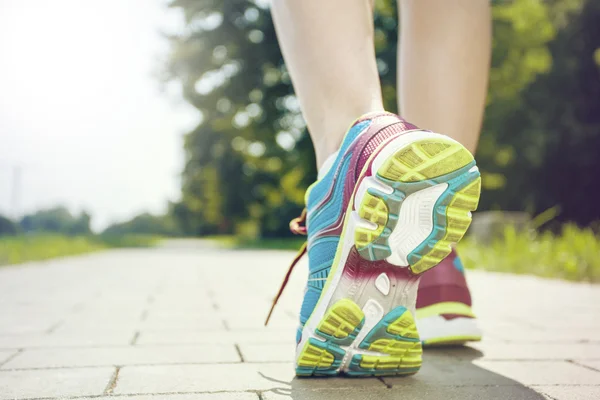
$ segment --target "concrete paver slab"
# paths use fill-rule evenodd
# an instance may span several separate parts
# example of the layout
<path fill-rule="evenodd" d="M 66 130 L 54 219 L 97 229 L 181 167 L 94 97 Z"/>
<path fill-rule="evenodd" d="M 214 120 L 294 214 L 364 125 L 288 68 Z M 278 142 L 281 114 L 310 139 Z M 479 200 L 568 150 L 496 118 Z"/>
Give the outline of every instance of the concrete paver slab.
<path fill-rule="evenodd" d="M 58 398 L 70 396 L 79 396 L 102 395 L 116 369 L 108 367 L 106 368 L 69 369 L 34 370 L 26 371 L 0 371 L 0 399 L 7 400 L 37 398 Z"/>
<path fill-rule="evenodd" d="M 467 275 L 473 292 L 474 306 L 484 332 L 484 341 L 471 347 L 425 350 L 423 368 L 416 376 L 378 379 L 295 379 L 293 361 L 297 318 L 306 280 L 306 258 L 295 270 L 267 329 L 263 327 L 264 318 L 293 252 L 271 251 L 232 251 L 201 246 L 195 249 L 188 244 L 184 247 L 112 251 L 0 269 L 0 399 L 57 399 L 91 396 L 125 395 L 133 400 L 236 400 L 262 400 L 362 399 L 499 399 L 550 400 L 598 398 L 600 383 L 600 286 L 470 270 Z M 556 320 L 555 309 L 569 309 L 569 313 Z"/>

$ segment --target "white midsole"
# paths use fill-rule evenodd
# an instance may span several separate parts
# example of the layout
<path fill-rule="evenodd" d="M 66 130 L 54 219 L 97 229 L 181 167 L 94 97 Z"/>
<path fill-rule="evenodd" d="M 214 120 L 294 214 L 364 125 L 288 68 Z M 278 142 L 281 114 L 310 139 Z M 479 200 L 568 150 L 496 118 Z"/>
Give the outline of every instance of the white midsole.
<path fill-rule="evenodd" d="M 315 330 L 329 307 L 329 304 L 342 276 L 350 252 L 354 246 L 354 234 L 359 218 L 354 212 L 346 218 L 347 224 L 343 232 L 341 252 L 334 272 L 326 292 L 322 293 L 321 297 L 303 329 L 300 343 L 297 344 L 296 359 L 296 364 L 304 347 L 310 338 L 322 341 L 324 340 L 314 335 Z M 430 138 L 441 138 L 449 140 L 446 136 L 440 135 L 429 131 L 415 130 L 393 138 L 383 145 L 382 151 L 376 155 L 371 166 L 371 171 L 377 171 L 389 157 L 393 156 L 399 149 L 418 141 Z M 367 302 L 363 308 L 365 315 L 365 324 L 347 352 L 341 368 L 346 368 L 352 355 L 365 336 L 389 310 L 383 310 L 375 316 L 374 309 L 375 305 L 371 302 Z M 351 210 L 354 199 L 351 197 L 347 211 Z M 358 190 L 354 192 L 364 195 L 367 190 Z M 432 222 L 427 236 L 433 227 Z M 400 220 L 397 227 L 402 225 Z M 428 195 L 428 199 L 433 197 Z"/>
<path fill-rule="evenodd" d="M 427 239 L 433 229 L 434 224 L 433 215 L 435 204 L 448 187 L 448 183 L 442 183 L 413 193 L 406 197 L 402 203 L 397 223 L 388 239 L 389 246 L 392 251 L 391 255 L 386 259 L 389 263 L 398 266 L 408 266 L 407 256 Z"/>
<path fill-rule="evenodd" d="M 421 340 L 425 341 L 433 339 L 438 339 L 462 337 L 481 337 L 482 333 L 475 318 L 458 317 L 448 320 L 441 316 L 437 315 L 419 319 L 416 322 Z"/>

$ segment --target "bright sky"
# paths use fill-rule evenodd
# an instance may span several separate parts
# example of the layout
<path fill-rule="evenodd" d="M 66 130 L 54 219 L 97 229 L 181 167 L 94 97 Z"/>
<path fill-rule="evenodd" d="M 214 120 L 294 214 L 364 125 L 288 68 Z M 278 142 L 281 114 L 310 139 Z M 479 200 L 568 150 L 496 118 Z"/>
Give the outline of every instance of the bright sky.
<path fill-rule="evenodd" d="M 164 212 L 168 200 L 177 199 L 179 191 L 179 173 L 183 165 L 182 134 L 197 121 L 198 114 L 178 97 L 175 84 L 162 89 L 157 74 L 167 47 L 159 32 L 180 27 L 179 15 L 164 8 L 165 0 L 107 0 L 97 1 L 67 0 L 0 0 L 0 213 L 13 216 L 61 204 L 76 212 L 85 209 L 93 215 L 93 227 L 99 230 L 111 222 L 126 219 L 142 211 Z M 21 178 L 13 191 L 13 170 L 16 166 L 21 168 Z"/>

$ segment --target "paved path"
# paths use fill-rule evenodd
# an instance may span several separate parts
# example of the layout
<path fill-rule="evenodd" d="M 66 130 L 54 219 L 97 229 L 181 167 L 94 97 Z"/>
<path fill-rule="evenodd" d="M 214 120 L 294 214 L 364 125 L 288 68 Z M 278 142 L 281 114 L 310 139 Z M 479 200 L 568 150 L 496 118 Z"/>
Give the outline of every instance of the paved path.
<path fill-rule="evenodd" d="M 292 377 L 293 338 L 305 269 L 299 266 L 268 329 L 261 327 L 272 297 L 293 254 L 289 252 L 263 251 L 227 251 L 193 246 L 193 242 L 154 250 L 124 250 L 0 269 L 0 399 L 124 398 L 134 400 L 187 400 L 380 399 L 569 399 L 600 399 L 600 286 L 595 286 L 479 272 L 470 273 L 477 309 L 486 333 L 485 341 L 472 347 L 425 351 L 423 370 L 413 377 L 376 379 L 299 379 Z"/>

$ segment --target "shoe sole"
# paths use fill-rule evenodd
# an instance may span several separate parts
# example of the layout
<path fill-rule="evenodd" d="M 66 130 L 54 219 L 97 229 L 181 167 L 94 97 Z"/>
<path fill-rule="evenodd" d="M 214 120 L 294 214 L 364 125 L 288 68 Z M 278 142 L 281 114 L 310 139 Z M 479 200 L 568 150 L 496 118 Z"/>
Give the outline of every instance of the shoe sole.
<path fill-rule="evenodd" d="M 459 143 L 445 136 L 426 131 L 417 130 L 389 139 L 370 157 L 362 171 L 345 214 L 343 230 L 331 271 L 316 307 L 303 329 L 301 340 L 297 347 L 296 372 L 299 376 L 337 375 L 343 373 L 353 376 L 404 375 L 413 374 L 421 367 L 422 347 L 414 317 L 419 274 L 439 264 L 451 251 L 451 244 L 460 241 L 471 221 L 470 212 L 477 208 L 480 190 L 480 176 L 472 155 Z"/>
<path fill-rule="evenodd" d="M 452 346 L 463 345 L 468 342 L 481 340 L 482 334 L 474 314 L 470 306 L 464 303 L 448 302 L 443 302 L 416 310 L 417 326 L 423 346 Z M 453 317 L 448 319 L 443 315 L 450 315 Z"/>
<path fill-rule="evenodd" d="M 417 319 L 417 324 L 420 334 L 423 347 L 430 347 L 457 346 L 466 344 L 468 342 L 481 341 L 482 335 L 475 319 L 471 318 L 465 318 L 459 317 L 448 320 L 440 316 L 436 317 L 430 317 L 424 320 Z"/>

